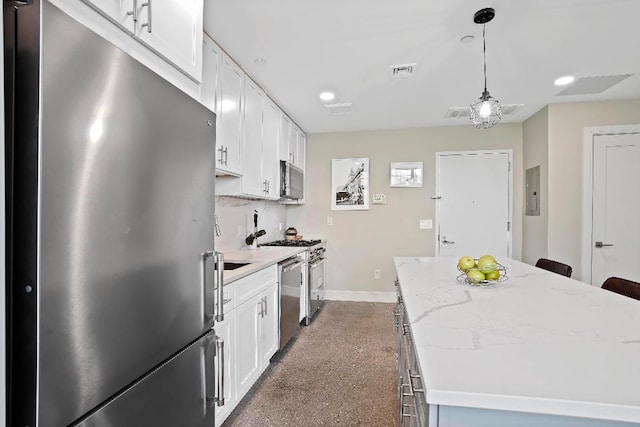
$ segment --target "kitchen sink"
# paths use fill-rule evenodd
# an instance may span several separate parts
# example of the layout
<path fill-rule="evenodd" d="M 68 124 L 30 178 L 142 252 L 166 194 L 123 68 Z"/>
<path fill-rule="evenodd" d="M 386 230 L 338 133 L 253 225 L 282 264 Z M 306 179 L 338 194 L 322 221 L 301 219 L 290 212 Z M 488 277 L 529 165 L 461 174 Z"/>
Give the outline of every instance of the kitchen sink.
<path fill-rule="evenodd" d="M 234 270 L 250 264 L 251 263 L 245 262 L 224 262 L 224 270 Z"/>

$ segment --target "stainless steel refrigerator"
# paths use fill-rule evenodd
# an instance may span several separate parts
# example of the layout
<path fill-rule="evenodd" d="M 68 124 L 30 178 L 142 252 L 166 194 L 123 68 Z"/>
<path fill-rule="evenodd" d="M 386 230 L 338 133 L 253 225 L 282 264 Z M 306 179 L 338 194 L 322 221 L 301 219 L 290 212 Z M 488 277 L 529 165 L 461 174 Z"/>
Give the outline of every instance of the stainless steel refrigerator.
<path fill-rule="evenodd" d="M 221 343 L 214 334 L 214 229 L 215 115 L 116 47 L 66 15 L 46 0 L 4 1 L 7 183 L 8 426 L 213 426 L 217 386 L 215 372 Z"/>

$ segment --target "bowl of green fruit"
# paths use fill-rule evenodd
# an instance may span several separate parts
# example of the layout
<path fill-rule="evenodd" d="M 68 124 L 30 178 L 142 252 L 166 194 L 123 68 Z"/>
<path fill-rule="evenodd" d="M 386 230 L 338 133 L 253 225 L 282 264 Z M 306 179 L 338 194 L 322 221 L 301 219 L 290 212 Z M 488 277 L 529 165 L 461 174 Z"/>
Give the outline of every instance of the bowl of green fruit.
<path fill-rule="evenodd" d="M 471 286 L 491 286 L 508 279 L 506 272 L 506 267 L 497 262 L 493 255 L 487 254 L 477 258 L 466 256 L 461 257 L 458 262 L 457 269 L 462 273 L 456 278 L 459 283 Z"/>

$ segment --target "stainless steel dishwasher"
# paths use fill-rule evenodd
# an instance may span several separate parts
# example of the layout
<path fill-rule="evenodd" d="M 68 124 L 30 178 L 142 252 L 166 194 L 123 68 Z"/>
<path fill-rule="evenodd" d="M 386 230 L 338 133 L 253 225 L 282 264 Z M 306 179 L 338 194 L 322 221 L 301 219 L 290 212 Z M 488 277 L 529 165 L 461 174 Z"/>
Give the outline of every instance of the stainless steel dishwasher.
<path fill-rule="evenodd" d="M 299 328 L 300 303 L 303 281 L 303 272 L 306 267 L 306 262 L 303 255 L 299 255 L 288 259 L 279 264 L 280 302 L 280 350 L 282 350 Z"/>

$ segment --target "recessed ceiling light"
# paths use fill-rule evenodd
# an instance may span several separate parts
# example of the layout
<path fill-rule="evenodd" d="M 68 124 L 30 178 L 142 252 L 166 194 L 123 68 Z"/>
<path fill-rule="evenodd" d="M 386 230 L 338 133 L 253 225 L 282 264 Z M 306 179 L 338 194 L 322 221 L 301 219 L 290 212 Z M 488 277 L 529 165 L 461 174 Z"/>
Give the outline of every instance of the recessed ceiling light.
<path fill-rule="evenodd" d="M 258 65 L 266 65 L 267 61 L 263 58 L 256 58 L 255 60 L 254 58 L 254 63 Z"/>
<path fill-rule="evenodd" d="M 468 35 L 461 37 L 460 42 L 464 44 L 467 44 L 472 42 L 473 40 L 474 42 L 474 36 L 472 35 Z"/>
<path fill-rule="evenodd" d="M 562 76 L 564 77 L 557 78 L 554 82 L 555 85 L 558 86 L 562 86 L 567 85 L 571 83 L 575 80 L 575 77 L 573 76 Z"/>
<path fill-rule="evenodd" d="M 321 92 L 319 96 L 321 100 L 326 101 L 330 101 L 334 99 L 335 98 L 335 94 L 331 92 L 325 91 L 327 92 Z"/>

